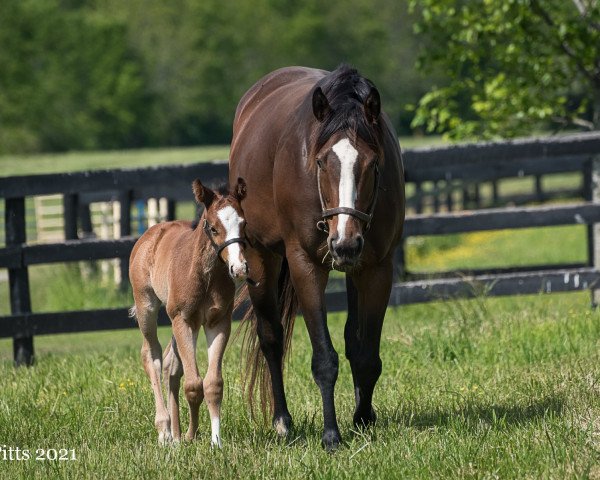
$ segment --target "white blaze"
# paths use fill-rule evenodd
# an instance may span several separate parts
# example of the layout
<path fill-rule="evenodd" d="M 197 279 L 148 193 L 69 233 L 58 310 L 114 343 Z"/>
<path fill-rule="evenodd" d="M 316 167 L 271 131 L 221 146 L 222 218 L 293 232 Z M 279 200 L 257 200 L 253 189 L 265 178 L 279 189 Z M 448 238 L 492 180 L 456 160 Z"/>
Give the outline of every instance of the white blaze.
<path fill-rule="evenodd" d="M 344 138 L 335 144 L 332 149 L 340 161 L 339 200 L 339 207 L 343 207 L 354 208 L 357 194 L 356 189 L 354 171 L 354 166 L 358 156 L 358 152 L 352 145 L 348 138 Z M 342 241 L 345 236 L 346 223 L 350 217 L 346 214 L 339 214 L 337 227 L 338 241 Z"/>
<path fill-rule="evenodd" d="M 243 221 L 235 209 L 231 206 L 226 206 L 218 211 L 217 215 L 226 231 L 226 241 L 231 239 L 240 237 L 240 228 Z M 229 266 L 233 268 L 234 273 L 239 274 L 244 274 L 246 268 L 241 258 L 240 243 L 233 243 L 226 247 L 228 254 L 228 258 Z"/>

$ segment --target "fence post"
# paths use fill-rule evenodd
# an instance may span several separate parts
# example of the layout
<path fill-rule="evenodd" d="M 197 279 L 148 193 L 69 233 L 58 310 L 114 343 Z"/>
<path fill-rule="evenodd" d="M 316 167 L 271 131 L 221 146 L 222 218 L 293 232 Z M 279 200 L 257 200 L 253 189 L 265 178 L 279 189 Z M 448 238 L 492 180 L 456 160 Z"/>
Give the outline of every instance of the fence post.
<path fill-rule="evenodd" d="M 6 246 L 19 245 L 26 243 L 26 231 L 25 198 L 5 198 L 5 216 Z M 31 306 L 28 271 L 26 267 L 22 265 L 18 268 L 8 269 L 11 313 L 16 314 L 31 313 Z M 13 337 L 13 353 L 15 366 L 32 365 L 34 361 L 34 350 L 32 333 L 26 329 Z"/>
<path fill-rule="evenodd" d="M 166 219 L 167 221 L 171 221 L 175 220 L 176 214 L 176 201 L 171 199 L 167 199 L 167 212 Z"/>
<path fill-rule="evenodd" d="M 90 238 L 94 236 L 93 224 L 92 219 L 90 205 L 89 203 L 83 203 L 79 202 L 78 209 L 79 220 L 81 225 L 81 228 L 84 238 Z"/>
<path fill-rule="evenodd" d="M 535 176 L 535 193 L 536 201 L 541 202 L 544 200 L 543 190 L 542 185 L 542 176 L 543 175 L 539 174 Z"/>
<path fill-rule="evenodd" d="M 126 191 L 120 192 L 118 200 L 120 204 L 120 233 L 121 237 L 130 236 L 131 234 L 131 206 L 132 192 L 128 190 Z M 120 260 L 121 284 L 121 288 L 126 289 L 129 282 L 129 276 L 128 272 L 129 268 L 129 257 L 122 257 Z"/>
<path fill-rule="evenodd" d="M 400 282 L 404 280 L 406 276 L 405 255 L 405 249 L 404 251 L 405 243 L 404 237 L 400 242 L 396 249 L 394 253 L 393 266 L 393 276 L 394 282 Z"/>
<path fill-rule="evenodd" d="M 492 195 L 493 207 L 498 207 L 499 205 L 499 197 L 498 180 L 493 180 L 492 183 Z"/>
<path fill-rule="evenodd" d="M 587 200 L 600 204 L 600 154 L 593 157 L 586 167 L 584 176 L 586 195 Z M 600 271 L 600 223 L 588 225 L 588 264 L 592 267 Z M 591 298 L 592 306 L 595 307 L 600 304 L 600 288 L 592 288 L 591 293 Z"/>
<path fill-rule="evenodd" d="M 78 194 L 64 194 L 63 199 L 64 234 L 66 240 L 78 239 L 77 227 L 78 207 Z"/>
<path fill-rule="evenodd" d="M 421 214 L 423 210 L 423 191 L 421 182 L 416 182 L 415 185 L 415 210 L 417 214 Z"/>

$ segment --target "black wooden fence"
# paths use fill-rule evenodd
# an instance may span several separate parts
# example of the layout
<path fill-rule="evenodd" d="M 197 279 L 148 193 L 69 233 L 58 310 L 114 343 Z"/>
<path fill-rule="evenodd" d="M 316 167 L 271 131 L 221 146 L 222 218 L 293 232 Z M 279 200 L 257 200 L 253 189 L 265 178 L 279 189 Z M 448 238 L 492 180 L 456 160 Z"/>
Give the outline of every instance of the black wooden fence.
<path fill-rule="evenodd" d="M 600 137 L 597 133 L 545 139 L 531 139 L 414 150 L 404 152 L 406 181 L 415 192 L 408 202 L 416 212 L 423 212 L 423 184 L 434 185 L 433 213 L 417 213 L 406 217 L 405 237 L 489 230 L 576 224 L 588 225 L 588 258 L 587 263 L 574 265 L 541 265 L 533 267 L 424 274 L 411 271 L 404 261 L 403 247 L 398 248 L 397 261 L 398 280 L 393 287 L 389 305 L 399 305 L 482 294 L 504 295 L 593 290 L 600 277 Z M 127 316 L 127 308 L 43 313 L 31 312 L 28 266 L 39 264 L 121 258 L 125 276 L 128 256 L 135 242 L 131 234 L 131 202 L 136 199 L 163 197 L 170 199 L 170 216 L 174 216 L 175 202 L 191 200 L 190 182 L 197 177 L 208 183 L 219 183 L 227 179 L 227 166 L 224 162 L 184 166 L 71 173 L 0 178 L 0 198 L 5 198 L 5 228 L 6 246 L 0 249 L 0 268 L 8 268 L 11 314 L 0 318 L 0 337 L 14 338 L 14 356 L 16 364 L 30 364 L 33 360 L 33 335 L 104 330 L 135 327 L 135 323 Z M 57 193 L 64 195 L 65 242 L 33 245 L 27 243 L 25 228 L 25 197 Z M 520 201 L 544 201 L 559 195 L 581 197 L 577 202 L 468 210 L 463 208 L 480 206 L 478 188 L 487 182 L 491 184 L 493 205 L 499 204 L 497 182 L 502 179 L 529 176 L 535 179 L 536 191 Z M 120 200 L 122 216 L 120 220 L 123 238 L 116 240 L 78 239 L 78 230 L 86 231 L 85 208 L 89 201 L 108 197 Z M 541 193 L 541 176 L 574 172 L 583 176 L 582 189 Z M 346 310 L 346 300 L 344 291 L 334 291 L 327 294 L 328 311 Z M 169 324 L 168 318 L 162 311 L 158 323 Z M 455 191 L 463 201 L 457 205 Z M 440 211 L 443 203 L 447 212 Z"/>

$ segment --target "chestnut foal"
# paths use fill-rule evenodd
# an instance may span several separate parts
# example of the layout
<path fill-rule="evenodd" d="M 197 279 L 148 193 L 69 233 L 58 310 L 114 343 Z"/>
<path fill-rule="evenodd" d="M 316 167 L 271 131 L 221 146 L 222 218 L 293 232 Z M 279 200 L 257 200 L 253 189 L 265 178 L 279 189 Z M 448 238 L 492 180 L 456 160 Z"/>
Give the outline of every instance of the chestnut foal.
<path fill-rule="evenodd" d="M 130 277 L 135 303 L 131 313 L 136 316 L 143 336 L 141 355 L 144 368 L 151 382 L 156 404 L 155 423 L 161 444 L 181 440 L 179 418 L 179 389 L 181 377 L 185 374 L 184 391 L 190 410 L 190 423 L 186 436 L 187 440 L 194 440 L 198 426 L 199 405 L 205 397 L 211 419 L 211 444 L 220 446 L 220 408 L 223 396 L 222 361 L 224 351 L 230 335 L 235 288 L 233 279 L 247 279 L 248 269 L 244 254 L 244 220 L 239 203 L 247 192 L 244 179 L 238 179 L 236 191 L 231 194 L 221 191 L 216 192 L 204 186 L 196 179 L 192 186 L 197 202 L 204 204 L 204 212 L 198 224 L 182 221 L 175 221 L 157 224 L 145 232 L 136 243 L 130 257 Z M 164 364 L 164 380 L 167 391 L 168 409 L 165 405 L 161 388 L 161 371 L 162 353 L 157 334 L 157 316 L 161 303 L 165 305 L 173 326 L 173 336 L 165 351 Z M 200 326 L 204 326 L 208 350 L 208 370 L 203 380 L 199 374 L 196 359 L 196 345 Z"/>

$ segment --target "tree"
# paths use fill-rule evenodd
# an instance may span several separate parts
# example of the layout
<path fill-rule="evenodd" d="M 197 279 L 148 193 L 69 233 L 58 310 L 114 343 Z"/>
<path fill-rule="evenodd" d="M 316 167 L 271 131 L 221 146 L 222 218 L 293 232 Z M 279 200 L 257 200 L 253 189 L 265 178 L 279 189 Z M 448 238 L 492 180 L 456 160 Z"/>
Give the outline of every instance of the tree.
<path fill-rule="evenodd" d="M 141 128 L 146 111 L 147 99 L 144 92 L 139 62 L 126 46 L 126 25 L 93 14 L 78 6 L 72 7 L 55 0 L 3 0 L 3 10 L 0 16 L 0 152 L 53 151 L 57 150 L 111 148 L 137 145 L 143 142 Z"/>
<path fill-rule="evenodd" d="M 600 129 L 600 0 L 411 0 L 411 8 L 418 19 L 415 29 L 423 44 L 419 66 L 426 71 L 438 71 L 446 76 L 447 82 L 432 89 L 419 100 L 413 127 L 425 127 L 428 132 L 445 132 L 453 138 L 513 136 L 540 129 L 582 128 L 587 130 Z"/>

